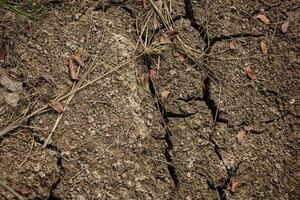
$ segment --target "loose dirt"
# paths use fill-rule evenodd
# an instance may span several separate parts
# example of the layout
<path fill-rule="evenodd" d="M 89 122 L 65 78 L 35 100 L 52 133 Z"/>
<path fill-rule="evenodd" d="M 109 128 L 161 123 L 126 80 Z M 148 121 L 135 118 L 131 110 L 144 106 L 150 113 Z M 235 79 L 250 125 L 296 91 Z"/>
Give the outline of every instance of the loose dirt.
<path fill-rule="evenodd" d="M 1 68 L 0 75 L 7 77 L 16 83 L 22 83 L 21 91 L 16 92 L 20 98 L 17 105 L 8 104 L 7 97 L 12 91 L 4 85 L 0 85 L 0 181 L 27 199 L 187 199 L 299 199 L 300 176 L 299 135 L 300 100 L 299 35 L 299 6 L 296 1 L 194 1 L 127 1 L 84 1 L 80 3 L 75 1 L 36 1 L 35 6 L 40 7 L 43 15 L 36 21 L 29 21 L 4 8 L 0 9 L 0 50 L 5 52 L 5 58 L 0 62 Z M 45 106 L 52 99 L 69 93 L 75 83 L 70 80 L 67 64 L 68 57 L 82 49 L 85 67 L 79 69 L 79 79 L 90 69 L 83 83 L 102 78 L 76 92 L 68 105 L 66 98 L 60 101 L 66 108 L 48 146 L 44 144 L 60 114 Z M 12 193 L 0 185 L 0 199 L 17 199 Z M 174 30 L 178 33 L 166 44 L 161 43 L 162 34 L 167 34 Z M 251 80 L 246 74 L 245 67 L 249 67 L 258 78 Z M 267 25 L 255 17 L 261 13 L 271 21 Z M 45 107 L 45 112 L 25 118 L 41 107 Z M 289 20 L 288 32 L 283 33 L 281 25 Z M 263 54 L 260 47 L 263 40 L 267 45 L 267 53 Z M 161 24 L 157 31 L 154 27 L 154 14 Z M 238 182 L 238 188 L 232 188 Z"/>

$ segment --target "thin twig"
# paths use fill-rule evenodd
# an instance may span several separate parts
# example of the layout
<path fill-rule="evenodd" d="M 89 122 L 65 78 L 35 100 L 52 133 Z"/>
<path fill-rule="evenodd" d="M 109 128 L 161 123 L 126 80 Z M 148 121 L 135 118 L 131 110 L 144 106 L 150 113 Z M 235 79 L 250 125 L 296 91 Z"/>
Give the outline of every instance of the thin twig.
<path fill-rule="evenodd" d="M 32 142 L 30 146 L 30 149 L 24 160 L 22 162 L 18 167 L 18 168 L 22 168 L 20 167 L 26 162 L 30 155 L 32 151 L 34 144 L 34 136 L 32 139 Z"/>

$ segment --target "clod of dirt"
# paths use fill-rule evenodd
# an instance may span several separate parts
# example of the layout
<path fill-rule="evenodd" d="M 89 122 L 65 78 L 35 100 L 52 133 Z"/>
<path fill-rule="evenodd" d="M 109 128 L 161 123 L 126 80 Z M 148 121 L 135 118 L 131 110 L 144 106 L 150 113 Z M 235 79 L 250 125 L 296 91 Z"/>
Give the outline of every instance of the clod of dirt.
<path fill-rule="evenodd" d="M 20 98 L 18 94 L 16 93 L 9 93 L 5 95 L 5 99 L 8 105 L 13 106 L 11 107 L 16 107 L 18 104 L 18 102 Z"/>
<path fill-rule="evenodd" d="M 0 84 L 12 92 L 20 93 L 22 90 L 22 82 L 16 81 L 14 81 L 8 77 L 8 76 L 4 74 L 0 74 Z"/>
<path fill-rule="evenodd" d="M 245 131 L 252 131 L 254 129 L 253 125 L 245 125 L 244 128 Z"/>
<path fill-rule="evenodd" d="M 283 23 L 281 27 L 281 29 L 283 33 L 287 33 L 289 24 L 289 21 L 287 21 Z"/>
<path fill-rule="evenodd" d="M 270 20 L 269 19 L 266 15 L 262 14 L 259 14 L 255 17 L 258 19 L 263 22 L 263 23 L 268 25 L 269 23 L 270 25 Z"/>
<path fill-rule="evenodd" d="M 254 72 L 250 67 L 246 67 L 245 69 L 246 73 L 251 80 L 256 80 L 257 78 L 257 77 Z"/>
<path fill-rule="evenodd" d="M 59 101 L 55 100 L 50 100 L 48 103 L 48 105 L 52 108 L 57 112 L 60 113 L 64 112 L 64 107 L 63 106 Z"/>
<path fill-rule="evenodd" d="M 260 46 L 261 46 L 261 50 L 264 55 L 267 55 L 268 51 L 268 46 L 266 42 L 265 41 L 261 41 Z"/>

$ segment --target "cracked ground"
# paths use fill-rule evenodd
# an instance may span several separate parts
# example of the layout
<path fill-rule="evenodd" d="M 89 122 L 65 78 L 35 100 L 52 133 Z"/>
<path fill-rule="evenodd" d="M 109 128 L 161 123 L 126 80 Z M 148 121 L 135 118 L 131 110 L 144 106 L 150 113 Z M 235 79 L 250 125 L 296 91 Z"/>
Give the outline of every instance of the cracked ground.
<path fill-rule="evenodd" d="M 296 0 L 244 1 L 231 0 L 217 1 L 186 0 L 158 1 L 107 0 L 103 1 L 36 1 L 35 5 L 43 15 L 36 21 L 30 21 L 5 8 L 0 8 L 0 48 L 8 54 L 1 63 L 0 75 L 7 74 L 10 78 L 23 83 L 18 106 L 13 107 L 7 104 L 5 96 L 10 92 L 0 84 L 0 199 L 17 199 L 2 183 L 8 186 L 26 199 L 45 199 L 52 200 L 75 199 L 219 199 L 223 200 L 258 199 L 300 199 L 299 121 L 300 105 L 299 31 L 300 7 Z M 46 106 L 43 113 L 31 114 L 47 105 L 48 101 L 71 90 L 73 82 L 69 78 L 67 63 L 68 57 L 83 48 L 86 66 L 79 72 L 79 78 L 91 67 L 84 83 L 103 77 L 75 93 L 52 136 L 49 144 L 45 144 L 59 114 Z M 256 81 L 248 78 L 244 68 L 249 66 L 257 76 Z M 267 16 L 271 23 L 265 24 L 255 17 L 259 14 Z M 262 40 L 268 44 L 267 54 L 262 53 L 260 45 Z M 162 42 L 162 38 L 176 30 L 169 42 Z M 288 20 L 289 24 L 288 31 L 283 34 L 281 25 Z M 46 74 L 53 77 L 54 84 L 41 78 Z M 242 143 L 236 139 L 241 130 L 245 133 Z M 34 14 L 29 4 L 24 3 L 24 7 Z M 61 100 L 62 105 L 67 105 L 67 100 Z M 234 48 L 229 47 L 234 41 Z"/>

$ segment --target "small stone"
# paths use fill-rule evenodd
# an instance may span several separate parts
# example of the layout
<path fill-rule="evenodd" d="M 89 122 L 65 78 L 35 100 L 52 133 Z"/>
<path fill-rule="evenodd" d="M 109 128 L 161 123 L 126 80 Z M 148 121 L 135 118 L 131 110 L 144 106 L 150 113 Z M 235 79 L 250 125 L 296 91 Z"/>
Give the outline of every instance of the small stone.
<path fill-rule="evenodd" d="M 41 171 L 37 173 L 39 174 L 38 175 L 42 178 L 44 178 L 46 176 L 45 172 Z"/>
<path fill-rule="evenodd" d="M 85 197 L 82 195 L 77 195 L 77 200 L 85 200 Z"/>
<path fill-rule="evenodd" d="M 69 125 L 70 125 L 69 121 L 64 121 L 64 125 L 68 126 Z"/>
<path fill-rule="evenodd" d="M 39 172 L 41 169 L 41 164 L 39 162 L 34 168 L 35 173 L 36 172 Z"/>
<path fill-rule="evenodd" d="M 20 98 L 18 94 L 16 93 L 7 93 L 9 94 L 5 95 L 5 99 L 8 105 L 13 106 L 11 107 L 16 107 L 18 104 L 18 102 Z"/>
<path fill-rule="evenodd" d="M 90 124 L 94 123 L 94 118 L 92 116 L 88 116 L 88 123 Z"/>
<path fill-rule="evenodd" d="M 74 16 L 75 20 L 79 20 L 82 15 L 81 13 L 76 13 Z"/>

